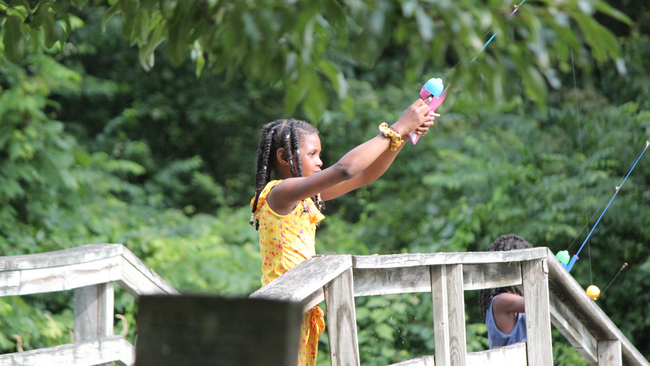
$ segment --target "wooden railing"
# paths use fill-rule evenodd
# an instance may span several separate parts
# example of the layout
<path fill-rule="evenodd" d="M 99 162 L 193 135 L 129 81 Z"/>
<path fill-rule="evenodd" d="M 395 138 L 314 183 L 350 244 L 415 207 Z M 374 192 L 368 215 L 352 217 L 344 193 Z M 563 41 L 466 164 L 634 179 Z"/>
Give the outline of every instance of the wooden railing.
<path fill-rule="evenodd" d="M 113 335 L 114 309 L 114 295 L 113 282 L 117 283 L 137 299 L 140 295 L 157 294 L 179 294 L 176 290 L 143 264 L 137 257 L 121 244 L 99 244 L 79 247 L 60 251 L 29 255 L 0 257 L 0 296 L 26 295 L 40 293 L 70 290 L 74 290 L 74 343 L 50 348 L 0 355 L 0 366 L 8 365 L 71 365 L 78 366 L 108 364 L 115 362 L 121 365 L 133 365 L 135 361 L 135 347 L 122 337 Z"/>
<path fill-rule="evenodd" d="M 332 366 L 360 364 L 354 297 L 415 292 L 431 292 L 433 301 L 433 324 L 436 354 L 398 363 L 403 366 L 452 365 L 520 365 L 545 366 L 553 364 L 551 333 L 551 322 L 591 365 L 650 365 L 647 361 L 562 266 L 548 248 L 534 248 L 515 251 L 354 256 L 350 255 L 335 255 L 317 256 L 302 263 L 251 295 L 253 297 L 302 302 L 304 312 L 325 299 L 331 362 Z M 466 351 L 464 291 L 515 285 L 522 285 L 525 296 L 527 331 L 527 342 L 496 349 L 472 353 Z"/>

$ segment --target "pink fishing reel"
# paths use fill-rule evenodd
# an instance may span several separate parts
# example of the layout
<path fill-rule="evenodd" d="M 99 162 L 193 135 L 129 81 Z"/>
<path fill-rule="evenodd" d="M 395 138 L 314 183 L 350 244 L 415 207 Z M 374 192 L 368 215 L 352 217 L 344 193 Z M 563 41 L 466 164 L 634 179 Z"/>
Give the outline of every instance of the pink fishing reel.
<path fill-rule="evenodd" d="M 445 99 L 449 85 L 443 89 L 443 84 L 442 79 L 436 78 L 431 78 L 423 86 L 420 91 L 420 98 L 429 106 L 430 112 L 430 116 L 440 116 L 435 113 L 435 109 L 441 105 Z M 411 140 L 414 145 L 418 142 L 419 136 L 415 132 L 411 132 L 409 136 Z"/>

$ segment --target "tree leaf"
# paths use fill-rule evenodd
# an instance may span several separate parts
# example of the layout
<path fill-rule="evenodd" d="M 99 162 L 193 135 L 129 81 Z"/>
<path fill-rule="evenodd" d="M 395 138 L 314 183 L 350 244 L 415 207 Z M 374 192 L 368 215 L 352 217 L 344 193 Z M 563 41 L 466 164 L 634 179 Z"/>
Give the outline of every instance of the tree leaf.
<path fill-rule="evenodd" d="M 121 11 L 121 1 L 119 0 L 117 2 L 107 9 L 107 10 L 102 17 L 102 31 L 105 32 L 106 30 L 106 26 L 108 22 L 113 16 Z"/>
<path fill-rule="evenodd" d="M 54 13 L 48 10 L 44 9 L 43 18 L 44 43 L 44 44 L 47 49 L 54 47 L 53 46 L 58 40 L 56 29 L 56 22 L 54 17 Z"/>
<path fill-rule="evenodd" d="M 595 6 L 597 10 L 605 14 L 626 24 L 632 27 L 633 22 L 627 15 L 616 9 L 604 1 L 598 1 Z"/>
<path fill-rule="evenodd" d="M 33 14 L 31 19 L 30 26 L 33 29 L 37 29 L 41 27 L 43 23 L 43 14 L 48 11 L 49 7 L 49 4 L 45 3 L 46 4 L 39 5 Z"/>
<path fill-rule="evenodd" d="M 192 20 L 191 13 L 192 5 L 182 1 L 177 3 L 174 15 L 170 21 L 168 34 L 169 48 L 169 53 L 173 66 L 179 66 L 184 62 L 188 55 L 190 46 L 189 42 L 190 36 L 190 32 L 192 25 Z"/>
<path fill-rule="evenodd" d="M 199 40 L 194 41 L 194 46 L 193 53 L 196 65 L 196 78 L 200 77 L 201 73 L 202 70 L 205 64 L 205 60 L 203 52 L 203 49 Z"/>
<path fill-rule="evenodd" d="M 63 29 L 63 33 L 60 38 L 61 44 L 65 44 L 66 41 L 70 34 L 72 30 L 72 26 L 70 20 L 69 14 L 60 6 L 55 3 L 50 6 L 61 18 L 65 26 Z"/>
<path fill-rule="evenodd" d="M 133 33 L 136 20 L 141 15 L 138 9 L 138 4 L 137 0 L 121 0 L 121 8 L 124 19 L 124 22 L 122 28 L 122 35 L 125 39 L 129 39 L 133 43 L 132 35 Z"/>
<path fill-rule="evenodd" d="M 321 118 L 326 109 L 329 102 L 328 97 L 324 89 L 321 84 L 319 79 L 315 79 L 311 84 L 308 91 L 307 95 L 303 104 L 303 109 L 305 113 L 311 121 L 316 122 L 320 121 Z"/>
<path fill-rule="evenodd" d="M 5 52 L 5 54 L 10 61 L 15 62 L 19 62 L 23 57 L 25 50 L 25 42 L 20 28 L 22 21 L 18 16 L 9 15 L 5 23 L 3 41 Z"/>

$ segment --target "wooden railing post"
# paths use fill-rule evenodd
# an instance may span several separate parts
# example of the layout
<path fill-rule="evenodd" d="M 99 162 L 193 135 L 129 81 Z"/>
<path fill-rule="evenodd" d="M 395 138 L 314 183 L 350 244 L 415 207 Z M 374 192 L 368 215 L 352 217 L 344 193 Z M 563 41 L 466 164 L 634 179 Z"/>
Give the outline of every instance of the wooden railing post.
<path fill-rule="evenodd" d="M 622 357 L 622 351 L 621 342 L 618 340 L 598 340 L 598 366 L 623 366 Z"/>
<path fill-rule="evenodd" d="M 78 288 L 74 290 L 74 342 L 82 342 L 113 335 L 114 299 L 114 291 L 112 282 Z"/>
<path fill-rule="evenodd" d="M 465 317 L 462 263 L 453 265 L 437 265 L 431 266 L 431 288 L 432 292 L 435 347 L 435 364 L 441 366 L 466 366 L 466 344 Z"/>
<path fill-rule="evenodd" d="M 522 261 L 522 272 L 526 314 L 528 366 L 545 366 L 553 364 L 553 358 L 550 319 L 549 293 L 548 278 L 548 270 L 546 259 L 536 259 L 538 260 Z"/>
<path fill-rule="evenodd" d="M 327 317 L 327 323 L 329 339 L 331 366 L 360 366 L 360 361 L 358 339 L 357 333 L 356 314 L 354 298 L 353 279 L 353 273 L 352 268 L 348 268 L 324 287 L 324 295 L 326 303 Z"/>

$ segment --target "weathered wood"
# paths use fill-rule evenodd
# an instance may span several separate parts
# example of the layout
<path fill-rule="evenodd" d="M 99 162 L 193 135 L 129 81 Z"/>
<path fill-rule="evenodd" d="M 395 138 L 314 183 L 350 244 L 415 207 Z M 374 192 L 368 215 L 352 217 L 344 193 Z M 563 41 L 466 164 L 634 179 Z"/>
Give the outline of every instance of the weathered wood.
<path fill-rule="evenodd" d="M 418 266 L 414 267 L 394 268 L 364 269 L 354 269 L 354 292 L 355 296 L 363 296 L 392 294 L 422 292 L 431 292 L 431 285 L 430 270 L 428 266 Z"/>
<path fill-rule="evenodd" d="M 134 269 L 138 271 L 141 275 L 132 276 L 128 276 L 130 278 L 138 277 L 140 283 L 144 282 L 149 283 L 146 285 L 151 287 L 151 290 L 144 290 L 144 292 L 140 292 L 137 294 L 179 294 L 179 292 L 170 285 L 155 272 L 151 269 L 145 266 L 141 260 L 134 255 L 131 251 L 126 248 L 124 248 L 122 256 L 124 261 L 123 268 Z M 123 273 L 122 278 L 128 278 L 126 273 Z M 127 261 L 132 267 L 126 266 Z"/>
<path fill-rule="evenodd" d="M 0 272 L 22 270 L 29 270 L 43 268 L 59 267 L 90 262 L 103 259 L 111 258 L 122 255 L 126 248 L 121 244 L 91 244 L 63 250 L 43 253 L 13 256 L 0 257 Z"/>
<path fill-rule="evenodd" d="M 466 366 L 466 340 L 465 317 L 464 295 L 463 286 L 463 264 L 454 264 L 452 265 L 447 265 L 447 287 L 449 314 L 449 321 L 450 357 L 451 365 L 456 366 Z"/>
<path fill-rule="evenodd" d="M 105 258 L 93 261 L 48 268 L 22 269 L 18 270 L 0 272 L 0 296 L 23 295 L 48 292 L 69 290 L 112 281 L 121 278 L 120 270 L 121 258 L 119 257 Z"/>
<path fill-rule="evenodd" d="M 390 366 L 433 366 L 435 365 L 434 356 L 422 356 L 413 359 L 396 363 L 389 365 Z"/>
<path fill-rule="evenodd" d="M 463 276 L 464 290 L 477 290 L 501 287 L 522 285 L 521 264 L 518 262 L 503 262 L 501 263 L 463 264 Z"/>
<path fill-rule="evenodd" d="M 431 282 L 431 287 L 433 311 L 433 319 L 435 354 L 435 363 L 440 366 L 448 366 L 451 364 L 450 357 L 450 350 L 449 317 L 448 294 L 447 269 L 447 265 L 430 266 Z"/>
<path fill-rule="evenodd" d="M 527 365 L 526 344 L 525 342 L 519 342 L 509 346 L 501 347 L 479 352 L 467 353 L 467 366 L 523 366 Z"/>
<path fill-rule="evenodd" d="M 365 269 L 354 269 L 354 286 L 355 296 L 363 296 L 421 292 L 431 292 L 431 287 L 429 266 L 416 266 L 412 267 Z M 489 288 L 511 286 L 522 284 L 520 263 L 501 263 L 469 264 L 463 265 L 463 276 L 464 290 L 477 290 Z"/>
<path fill-rule="evenodd" d="M 74 290 L 74 326 L 75 342 L 81 342 L 88 341 L 113 335 L 114 293 L 113 284 L 109 283 L 79 288 Z"/>
<path fill-rule="evenodd" d="M 526 315 L 527 337 L 527 345 L 528 365 L 533 366 L 545 366 L 553 364 L 552 341 L 551 337 L 550 318 L 549 292 L 548 281 L 548 269 L 545 263 L 547 259 L 538 259 L 536 260 L 526 261 L 522 262 L 522 272 Z"/>
<path fill-rule="evenodd" d="M 449 365 L 462 366 L 466 365 L 466 341 L 463 281 L 463 266 L 458 264 L 431 266 L 431 274 L 433 309 L 435 348 L 435 360 L 437 365 L 445 366 Z"/>
<path fill-rule="evenodd" d="M 324 301 L 324 293 L 322 289 L 323 288 L 321 288 L 307 297 L 301 302 L 303 311 L 303 313 L 307 311 Z"/>
<path fill-rule="evenodd" d="M 0 270 L 0 296 L 24 295 L 38 293 L 69 290 L 110 282 L 117 282 L 137 299 L 138 293 L 179 293 L 151 270 L 147 268 L 130 251 L 120 244 L 104 244 L 102 245 L 90 245 L 55 252 L 0 258 L 4 270 Z"/>
<path fill-rule="evenodd" d="M 509 346 L 501 347 L 479 352 L 467 353 L 466 361 L 468 366 L 523 366 L 527 365 L 526 346 L 526 342 L 521 342 Z M 413 359 L 389 365 L 390 366 L 434 366 L 434 356 L 422 356 Z"/>
<path fill-rule="evenodd" d="M 549 270 L 549 286 L 550 290 L 557 298 L 561 302 L 571 311 L 584 327 L 597 339 L 617 339 L 621 341 L 623 361 L 625 365 L 642 365 L 649 366 L 650 364 L 630 342 L 625 336 L 598 306 L 595 302 L 587 296 L 584 290 L 566 270 L 559 262 L 551 251 L 547 249 L 548 251 L 547 261 Z"/>
<path fill-rule="evenodd" d="M 0 355 L 0 366 L 21 366 L 26 365 L 41 366 L 88 366 L 115 362 L 122 366 L 131 366 L 135 364 L 135 358 L 136 350 L 130 343 L 120 336 L 112 336 L 85 342 L 76 343 L 22 352 Z"/>
<path fill-rule="evenodd" d="M 598 366 L 623 366 L 622 357 L 622 353 L 621 342 L 618 340 L 598 340 Z"/>
<path fill-rule="evenodd" d="M 137 366 L 182 365 L 204 365 L 237 366 L 242 365 L 295 366 L 297 362 L 302 316 L 300 304 L 262 299 L 230 299 L 212 296 L 185 295 L 175 296 L 154 295 L 140 297 L 138 320 Z"/>
<path fill-rule="evenodd" d="M 505 263 L 545 258 L 548 252 L 548 248 L 540 247 L 536 248 L 495 252 L 471 252 L 449 253 L 413 253 L 386 255 L 376 255 L 354 256 L 354 268 L 391 268 L 449 264 L 468 264 L 491 263 Z"/>
<path fill-rule="evenodd" d="M 120 277 L 115 281 L 135 298 L 138 299 L 140 295 L 169 294 L 179 294 L 176 290 L 159 277 L 156 273 L 144 266 L 139 260 L 129 252 L 133 258 L 121 258 L 121 270 Z"/>
<path fill-rule="evenodd" d="M 330 350 L 330 358 L 332 366 L 349 366 L 360 365 L 360 361 L 357 330 L 354 296 L 352 287 L 353 283 L 353 275 L 352 268 L 348 268 L 324 287 L 324 291 L 327 311 L 327 322 Z"/>
<path fill-rule="evenodd" d="M 561 303 L 553 293 L 550 293 L 549 301 L 551 318 L 551 322 L 565 337 L 570 343 L 585 359 L 588 363 L 595 366 L 599 363 L 597 357 L 598 353 L 597 341 L 579 321 L 576 317 L 565 305 Z"/>
<path fill-rule="evenodd" d="M 346 270 L 352 267 L 352 256 L 348 255 L 333 255 L 331 256 L 316 256 L 301 263 L 294 268 L 288 271 L 267 285 L 250 295 L 251 298 L 263 298 L 287 301 L 302 302 Z"/>

